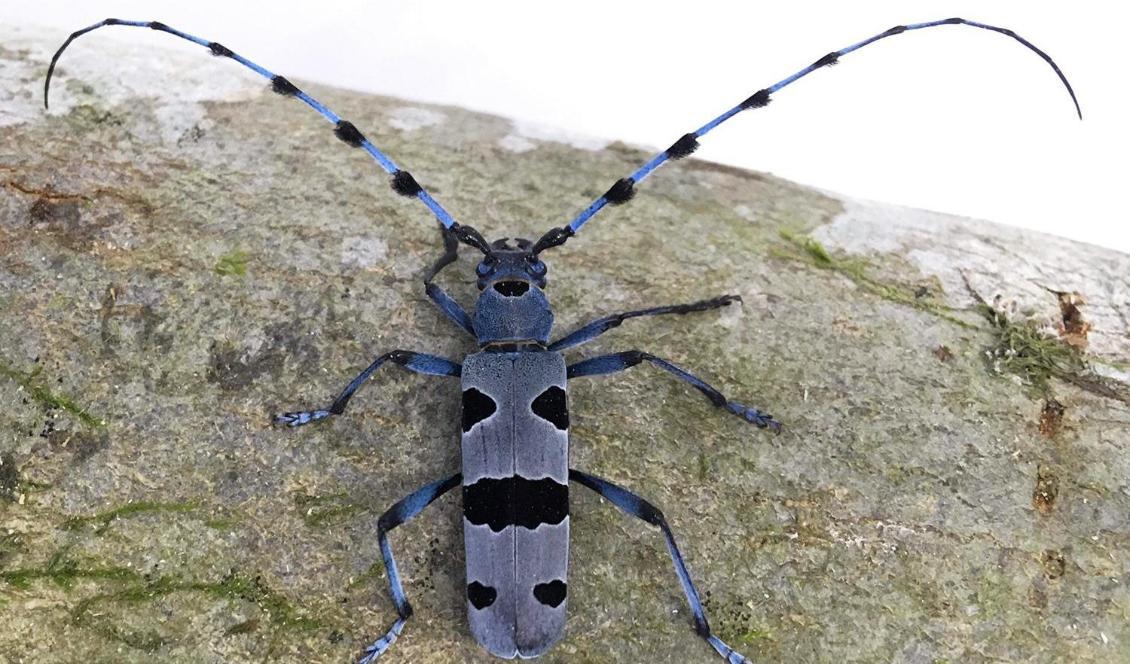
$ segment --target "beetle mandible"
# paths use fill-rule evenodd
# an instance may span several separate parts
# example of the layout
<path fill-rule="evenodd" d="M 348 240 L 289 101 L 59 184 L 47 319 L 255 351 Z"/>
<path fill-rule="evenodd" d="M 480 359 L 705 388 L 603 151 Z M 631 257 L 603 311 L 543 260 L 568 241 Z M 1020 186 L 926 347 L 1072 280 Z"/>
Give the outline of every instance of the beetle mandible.
<path fill-rule="evenodd" d="M 108 19 L 72 33 L 51 59 L 43 92 L 46 107 L 51 77 L 59 57 L 75 38 L 105 26 L 141 27 L 168 33 L 205 47 L 215 56 L 230 58 L 268 79 L 273 92 L 301 100 L 334 125 L 334 134 L 348 145 L 364 149 L 388 174 L 395 193 L 420 200 L 440 223 L 445 253 L 424 273 L 425 294 L 449 319 L 477 340 L 480 350 L 458 362 L 419 352 L 395 350 L 376 358 L 327 408 L 279 414 L 274 423 L 295 427 L 343 413 L 354 393 L 388 361 L 416 373 L 462 379 L 462 472 L 423 487 L 398 502 L 378 519 L 378 540 L 398 616 L 389 630 L 362 653 L 361 664 L 373 663 L 397 639 L 412 612 L 401 583 L 388 534 L 454 487 L 461 486 L 463 498 L 467 609 L 471 631 L 478 642 L 495 656 L 533 658 L 545 653 L 563 635 L 568 588 L 569 481 L 590 488 L 627 513 L 661 529 L 684 594 L 693 614 L 695 631 L 729 664 L 749 661 L 712 633 L 700 599 L 663 513 L 643 498 L 609 481 L 568 467 L 567 380 L 616 373 L 646 361 L 696 388 L 715 405 L 759 427 L 779 431 L 781 425 L 766 412 L 731 401 L 697 376 L 658 356 L 635 350 L 603 355 L 568 364 L 561 352 L 591 340 L 631 318 L 705 311 L 741 301 L 736 295 L 607 315 L 550 342 L 553 314 L 545 294 L 547 267 L 540 254 L 569 240 L 605 206 L 627 203 L 635 193 L 635 186 L 667 161 L 685 158 L 699 147 L 698 139 L 741 111 L 765 107 L 777 91 L 820 68 L 836 64 L 842 56 L 882 39 L 910 31 L 946 25 L 963 25 L 1003 34 L 1021 43 L 1048 63 L 1066 88 L 1081 120 L 1082 113 L 1071 85 L 1050 56 L 1009 29 L 958 18 L 899 25 L 824 56 L 786 78 L 756 92 L 696 130 L 687 133 L 628 176 L 620 179 L 568 224 L 548 230 L 537 241 L 500 239 L 489 243 L 474 227 L 459 223 L 409 174 L 368 140 L 350 121 L 344 120 L 289 81 L 244 58 L 218 42 L 202 39 L 157 22 Z M 476 270 L 479 295 L 472 315 L 433 281 L 439 272 L 456 260 L 460 242 L 484 255 Z"/>

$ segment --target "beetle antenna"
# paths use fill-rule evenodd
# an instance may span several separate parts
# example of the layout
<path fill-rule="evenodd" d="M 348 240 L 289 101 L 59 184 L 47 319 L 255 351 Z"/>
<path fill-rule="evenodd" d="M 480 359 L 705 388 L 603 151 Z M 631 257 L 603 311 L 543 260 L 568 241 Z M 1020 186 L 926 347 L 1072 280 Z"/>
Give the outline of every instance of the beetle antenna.
<path fill-rule="evenodd" d="M 50 84 L 57 62 L 64 51 L 76 38 L 105 26 L 121 26 L 146 28 L 167 33 L 205 47 L 215 56 L 230 58 L 259 74 L 270 81 L 272 91 L 284 96 L 298 98 L 334 125 L 334 134 L 349 146 L 363 148 L 390 177 L 390 186 L 397 194 L 417 199 L 429 208 L 443 227 L 456 233 L 460 240 L 487 253 L 489 249 L 479 233 L 472 228 L 459 225 L 451 216 L 415 179 L 408 171 L 402 169 L 390 158 L 369 141 L 351 122 L 345 120 L 300 89 L 283 76 L 279 76 L 235 53 L 218 42 L 206 40 L 180 31 L 156 21 L 131 21 L 109 18 L 71 34 L 53 56 L 50 62 L 44 86 L 44 104 L 47 109 Z"/>
<path fill-rule="evenodd" d="M 635 193 L 634 186 L 667 161 L 680 159 L 690 155 L 699 147 L 698 139 L 733 116 L 745 110 L 765 107 L 771 100 L 770 95 L 818 69 L 836 64 L 841 57 L 879 40 L 906 32 L 945 25 L 964 25 L 1003 34 L 1017 41 L 1041 57 L 1054 71 L 1070 96 L 1078 115 L 1082 119 L 1081 109 L 1072 87 L 1058 66 L 1049 55 L 1030 42 L 1009 29 L 958 18 L 949 18 L 930 22 L 895 26 L 883 32 L 839 50 L 828 53 L 806 67 L 768 87 L 758 91 L 696 130 L 682 136 L 666 150 L 658 154 L 630 175 L 615 182 L 607 192 L 594 201 L 566 226 L 551 229 L 535 245 L 533 254 L 562 244 L 578 232 L 585 223 L 607 205 L 620 205 L 632 199 Z"/>
<path fill-rule="evenodd" d="M 537 256 L 541 252 L 547 249 L 562 245 L 571 237 L 575 234 L 571 227 L 565 226 L 566 227 L 553 228 L 546 232 L 533 246 L 530 252 L 533 256 Z"/>
<path fill-rule="evenodd" d="M 492 252 L 490 245 L 480 233 L 473 227 L 457 223 L 453 223 L 449 230 L 454 234 L 457 239 L 461 242 L 477 249 L 485 255 L 490 255 Z"/>

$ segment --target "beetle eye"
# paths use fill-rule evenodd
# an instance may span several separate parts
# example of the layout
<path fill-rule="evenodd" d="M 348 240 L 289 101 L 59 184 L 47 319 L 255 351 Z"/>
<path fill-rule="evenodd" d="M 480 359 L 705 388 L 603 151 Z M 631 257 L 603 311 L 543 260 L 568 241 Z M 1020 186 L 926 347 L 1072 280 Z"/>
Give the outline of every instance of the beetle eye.
<path fill-rule="evenodd" d="M 528 256 L 526 260 L 528 265 L 527 270 L 531 275 L 540 277 L 546 273 L 547 269 L 545 263 L 532 256 Z"/>
<path fill-rule="evenodd" d="M 481 276 L 485 276 L 491 272 L 494 267 L 485 261 L 479 264 L 476 269 L 477 275 Z"/>

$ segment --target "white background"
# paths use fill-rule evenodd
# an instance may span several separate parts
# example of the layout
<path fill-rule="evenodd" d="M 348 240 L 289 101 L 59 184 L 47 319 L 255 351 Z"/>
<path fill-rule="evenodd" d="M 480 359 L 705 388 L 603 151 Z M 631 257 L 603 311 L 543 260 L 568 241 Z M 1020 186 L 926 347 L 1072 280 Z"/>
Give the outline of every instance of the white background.
<path fill-rule="evenodd" d="M 1081 123 L 1054 73 L 1039 57 L 1005 36 L 962 26 L 944 26 L 882 40 L 777 93 L 770 107 L 738 115 L 704 139 L 698 157 L 760 170 L 849 195 L 999 221 L 1130 251 L 1130 224 L 1123 192 L 1128 175 L 1130 96 L 1127 92 L 1126 45 L 1130 39 L 1130 12 L 1118 2 L 924 1 L 744 3 L 697 0 L 693 3 L 572 1 L 551 3 L 418 0 L 411 2 L 220 2 L 2 0 L 0 21 L 58 27 L 60 43 L 69 32 L 106 17 L 161 21 L 198 36 L 220 42 L 279 74 L 416 100 L 452 104 L 659 149 L 751 94 L 832 51 L 894 25 L 957 16 L 1012 28 L 1053 56 L 1075 86 L 1085 114 Z M 129 28 L 108 28 L 79 42 L 68 57 L 84 57 L 103 39 L 123 39 L 178 48 L 175 37 Z"/>

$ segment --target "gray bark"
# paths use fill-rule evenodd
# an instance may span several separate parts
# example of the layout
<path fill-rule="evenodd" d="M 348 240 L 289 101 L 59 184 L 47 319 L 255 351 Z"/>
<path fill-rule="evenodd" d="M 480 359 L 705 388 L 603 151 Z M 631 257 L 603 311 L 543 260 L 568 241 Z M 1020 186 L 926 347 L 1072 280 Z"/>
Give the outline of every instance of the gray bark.
<path fill-rule="evenodd" d="M 347 662 L 395 619 L 374 537 L 376 516 L 408 491 L 458 470 L 458 382 L 383 370 L 356 396 L 346 415 L 293 431 L 269 426 L 271 412 L 324 405 L 376 354 L 399 347 L 459 358 L 473 347 L 425 298 L 419 275 L 441 250 L 434 222 L 422 205 L 395 196 L 364 152 L 343 148 L 326 123 L 300 104 L 271 95 L 260 80 L 193 48 L 162 52 L 92 37 L 67 54 L 47 114 L 39 99 L 47 59 L 58 38 L 4 27 L 0 35 L 0 648 L 4 661 Z M 1094 246 L 954 217 L 849 200 L 760 174 L 689 159 L 656 172 L 629 205 L 607 210 L 564 247 L 546 254 L 559 332 L 606 313 L 738 292 L 745 304 L 706 314 L 631 321 L 569 357 L 639 348 L 694 370 L 734 399 L 766 409 L 786 424 L 776 437 L 715 409 L 692 389 L 645 365 L 617 377 L 578 380 L 571 388 L 574 465 L 632 487 L 666 511 L 721 637 L 755 661 L 1030 662 L 1130 662 L 1130 297 L 1130 257 Z M 533 237 L 568 218 L 651 153 L 634 147 L 532 137 L 502 117 L 304 85 L 407 167 L 460 219 L 493 237 Z M 575 487 L 568 625 L 564 639 L 544 662 L 710 662 L 714 654 L 696 637 L 659 533 Z M 390 662 L 486 662 L 465 626 L 459 499 L 451 496 L 392 535 L 416 615 L 386 658 Z M 473 256 L 464 255 L 441 280 L 468 307 L 474 302 Z"/>

